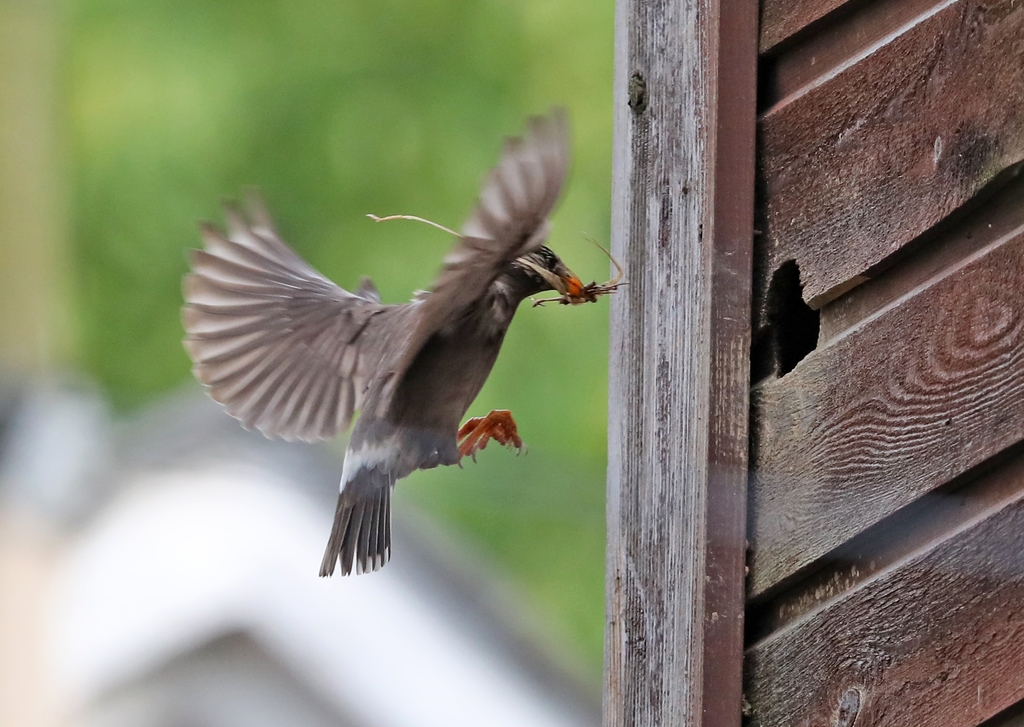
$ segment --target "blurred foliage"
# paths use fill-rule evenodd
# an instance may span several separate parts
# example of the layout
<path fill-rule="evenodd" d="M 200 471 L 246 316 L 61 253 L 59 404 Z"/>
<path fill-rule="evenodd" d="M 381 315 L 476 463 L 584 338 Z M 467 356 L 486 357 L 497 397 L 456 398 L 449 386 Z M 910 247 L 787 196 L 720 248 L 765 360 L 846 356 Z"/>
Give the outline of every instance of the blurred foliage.
<path fill-rule="evenodd" d="M 456 228 L 472 205 L 482 175 L 498 158 L 502 136 L 521 130 L 525 115 L 565 104 L 573 115 L 575 159 L 568 193 L 556 217 L 552 245 L 584 280 L 608 278 L 608 262 L 580 233 L 607 240 L 609 223 L 613 3 L 552 2 L 548 0 L 293 0 L 71 0 L 68 31 L 67 88 L 73 176 L 73 222 L 83 366 L 103 383 L 120 408 L 134 408 L 189 378 L 178 312 L 187 249 L 197 245 L 196 219 L 219 220 L 219 200 L 253 184 L 261 188 L 285 238 L 323 273 L 349 288 L 365 273 L 374 277 L 386 301 L 407 300 L 413 288 L 427 288 L 450 241 L 444 234 L 411 222 L 372 223 L 364 214 L 415 213 Z M 399 490 L 479 543 L 506 567 L 596 668 L 600 663 L 603 623 L 604 479 L 606 402 L 607 300 L 595 306 L 520 310 L 492 376 L 471 413 L 504 406 L 513 410 L 532 452 L 518 459 L 495 447 L 481 455 L 481 464 L 414 475 Z"/>

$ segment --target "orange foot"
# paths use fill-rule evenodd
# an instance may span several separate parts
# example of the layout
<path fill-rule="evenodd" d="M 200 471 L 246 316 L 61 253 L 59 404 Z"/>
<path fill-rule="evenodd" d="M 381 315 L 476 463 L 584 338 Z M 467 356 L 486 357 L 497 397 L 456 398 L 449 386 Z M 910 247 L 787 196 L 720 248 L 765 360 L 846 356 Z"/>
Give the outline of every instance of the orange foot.
<path fill-rule="evenodd" d="M 515 449 L 518 454 L 524 450 L 524 445 L 518 434 L 516 424 L 509 410 L 494 410 L 484 417 L 477 417 L 469 419 L 460 429 L 457 436 L 459 443 L 459 453 L 461 457 L 470 456 L 476 462 L 476 452 L 485 449 L 488 442 L 492 438 L 499 443 L 510 448 Z"/>

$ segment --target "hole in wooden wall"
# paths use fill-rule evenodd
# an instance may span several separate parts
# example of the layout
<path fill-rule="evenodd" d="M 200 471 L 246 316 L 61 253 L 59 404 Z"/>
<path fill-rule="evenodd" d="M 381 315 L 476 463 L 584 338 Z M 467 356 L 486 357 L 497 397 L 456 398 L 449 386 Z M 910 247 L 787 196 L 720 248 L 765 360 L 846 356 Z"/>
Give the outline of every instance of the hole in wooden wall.
<path fill-rule="evenodd" d="M 789 372 L 817 346 L 820 326 L 818 311 L 814 310 L 803 300 L 799 269 L 795 261 L 791 260 L 784 263 L 774 272 L 767 294 L 767 315 L 768 368 L 781 377 Z"/>

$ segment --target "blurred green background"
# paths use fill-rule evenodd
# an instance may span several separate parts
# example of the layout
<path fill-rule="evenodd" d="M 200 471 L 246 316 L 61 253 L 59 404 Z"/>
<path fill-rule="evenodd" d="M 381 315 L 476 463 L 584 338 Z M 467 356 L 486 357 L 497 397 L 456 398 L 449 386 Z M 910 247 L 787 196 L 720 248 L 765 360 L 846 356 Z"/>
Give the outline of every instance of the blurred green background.
<path fill-rule="evenodd" d="M 59 97 L 69 217 L 72 361 L 103 386 L 120 411 L 130 411 L 189 381 L 189 363 L 180 343 L 180 279 L 186 268 L 186 249 L 197 245 L 196 220 L 220 220 L 219 200 L 253 184 L 260 187 L 285 239 L 327 276 L 349 288 L 365 273 L 374 278 L 386 301 L 406 301 L 414 288 L 427 288 L 450 241 L 444 234 L 411 222 L 372 223 L 364 214 L 414 213 L 457 228 L 472 204 L 484 172 L 497 161 L 503 136 L 520 131 L 526 115 L 560 104 L 570 109 L 574 132 L 574 163 L 567 195 L 557 213 L 551 245 L 584 280 L 608 278 L 608 260 L 582 237 L 583 231 L 607 241 L 609 221 L 613 1 L 485 0 L 292 0 L 77 0 L 60 7 Z M 399 492 L 474 543 L 513 580 L 596 672 L 600 667 L 603 626 L 604 492 L 608 305 L 520 309 L 493 374 L 470 414 L 500 407 L 513 410 L 530 451 L 524 458 L 492 446 L 475 465 L 417 473 L 399 486 Z"/>

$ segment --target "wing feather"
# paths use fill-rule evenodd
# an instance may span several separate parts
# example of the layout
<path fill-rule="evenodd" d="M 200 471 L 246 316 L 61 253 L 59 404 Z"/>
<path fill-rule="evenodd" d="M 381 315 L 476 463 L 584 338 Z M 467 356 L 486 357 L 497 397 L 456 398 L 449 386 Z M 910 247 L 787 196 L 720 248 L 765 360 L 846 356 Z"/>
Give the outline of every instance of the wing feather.
<path fill-rule="evenodd" d="M 570 162 L 569 125 L 565 110 L 555 109 L 549 116 L 530 118 L 524 136 L 507 140 L 501 161 L 489 174 L 481 190 L 478 202 L 463 226 L 460 237 L 446 257 L 432 291 L 424 298 L 417 328 L 396 371 L 403 373 L 429 338 L 460 312 L 480 298 L 507 264 L 518 257 L 540 247 L 546 240 L 550 227 L 548 217 L 553 211 L 565 184 Z"/>
<path fill-rule="evenodd" d="M 207 224 L 200 227 L 205 249 L 191 253 L 192 272 L 183 278 L 185 347 L 193 361 L 193 373 L 232 416 L 267 435 L 311 441 L 332 436 L 350 425 L 354 414 L 364 403 L 366 385 L 385 355 L 386 346 L 407 339 L 387 329 L 409 318 L 398 310 L 408 306 L 383 306 L 372 282 L 364 281 L 358 296 L 341 289 L 305 262 L 279 238 L 263 205 L 251 196 L 245 213 L 232 206 L 226 207 L 227 235 Z"/>

